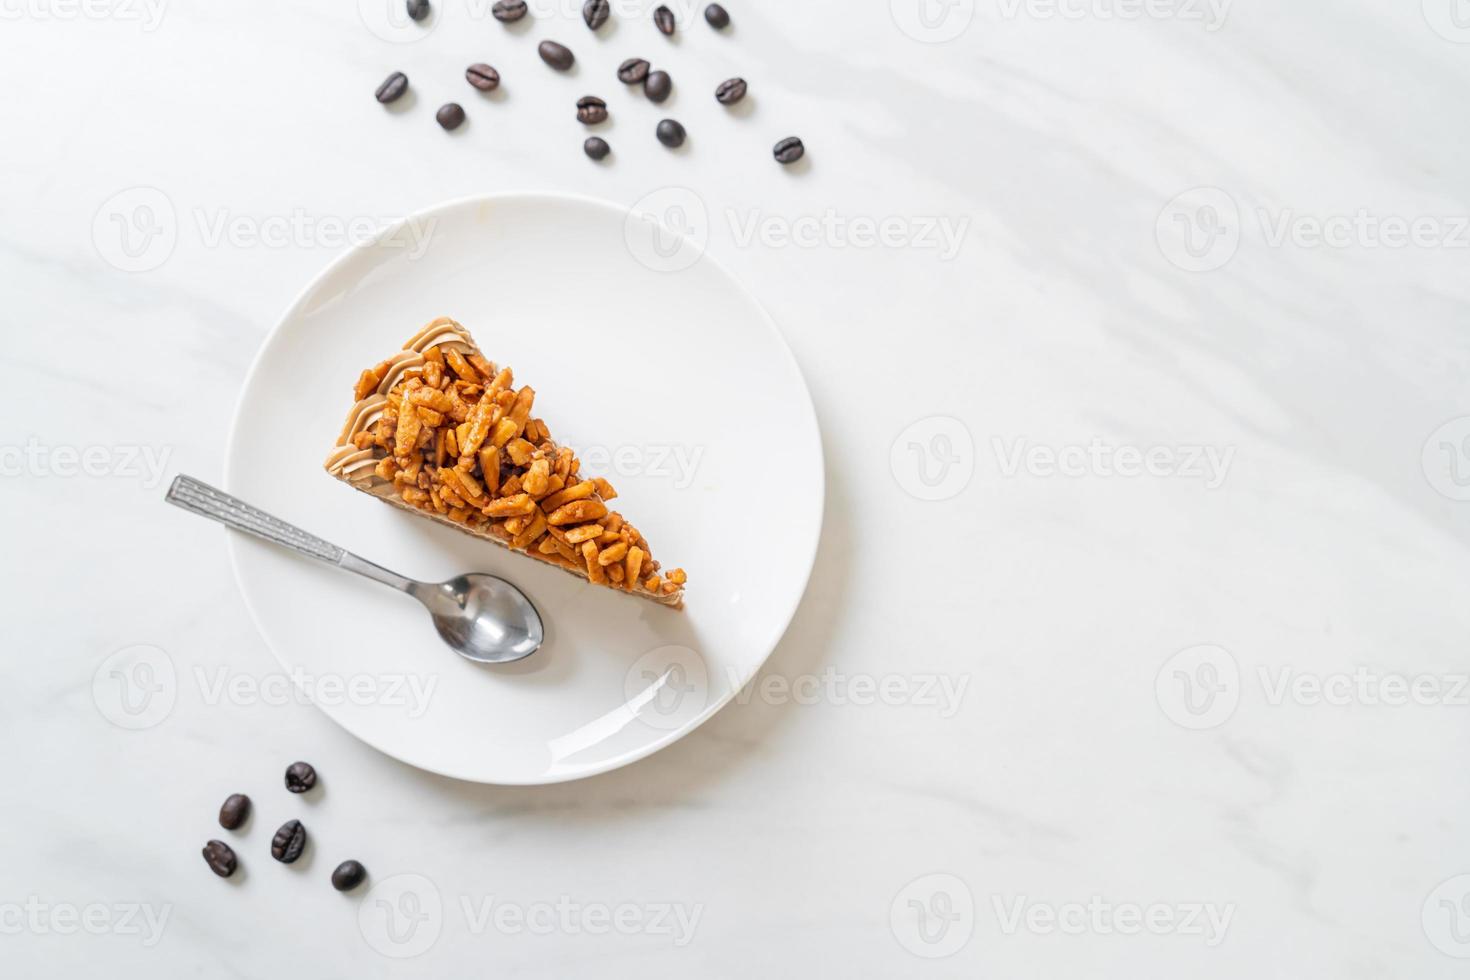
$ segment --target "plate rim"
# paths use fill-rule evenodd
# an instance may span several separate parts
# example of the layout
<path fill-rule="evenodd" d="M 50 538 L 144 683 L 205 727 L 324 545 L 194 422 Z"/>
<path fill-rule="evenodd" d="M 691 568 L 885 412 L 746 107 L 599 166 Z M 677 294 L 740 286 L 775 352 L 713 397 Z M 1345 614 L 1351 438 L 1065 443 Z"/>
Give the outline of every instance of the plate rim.
<path fill-rule="evenodd" d="M 743 280 L 701 246 L 699 260 L 712 263 L 760 313 L 760 320 L 795 373 L 817 447 L 815 524 L 807 544 L 801 581 L 768 647 L 745 675 L 723 695 L 682 726 L 625 753 L 573 772 L 528 779 L 486 779 L 449 771 L 406 758 L 366 737 L 312 699 L 313 707 L 348 734 L 370 748 L 407 766 L 451 779 L 482 785 L 527 786 L 556 784 L 588 778 L 628 766 L 654 754 L 695 731 L 732 701 L 760 672 L 785 637 L 809 587 L 825 520 L 826 486 L 825 447 L 810 387 L 790 344 L 769 311 Z M 257 347 L 239 387 L 230 419 L 221 474 L 222 488 L 230 493 L 235 482 L 234 463 L 236 443 L 245 409 L 245 396 L 256 380 L 266 354 L 274 347 L 287 321 L 300 314 L 307 301 L 331 275 L 413 222 L 421 222 L 446 213 L 510 200 L 532 204 L 540 201 L 587 206 L 617 215 L 625 221 L 635 208 L 590 195 L 568 192 L 509 190 L 463 195 L 406 214 L 385 227 L 369 241 L 351 245 L 326 263 L 291 299 Z M 226 533 L 226 548 L 237 590 L 259 637 L 279 665 L 288 672 L 291 667 L 269 637 L 244 582 L 237 534 Z M 675 234 L 658 215 L 651 215 L 661 226 Z"/>

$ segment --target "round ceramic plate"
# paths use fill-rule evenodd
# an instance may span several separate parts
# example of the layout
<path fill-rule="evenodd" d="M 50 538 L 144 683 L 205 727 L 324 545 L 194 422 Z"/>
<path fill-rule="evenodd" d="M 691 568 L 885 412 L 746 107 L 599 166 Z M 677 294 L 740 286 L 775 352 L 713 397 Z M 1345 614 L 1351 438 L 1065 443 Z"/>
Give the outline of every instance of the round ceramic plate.
<path fill-rule="evenodd" d="M 547 623 L 546 645 L 526 661 L 500 666 L 467 663 L 443 645 L 419 604 L 382 586 L 238 534 L 228 539 L 238 581 L 256 623 L 279 660 L 327 714 L 367 744 L 415 766 L 467 780 L 509 784 L 546 783 L 588 776 L 633 762 L 682 737 L 719 709 L 754 675 L 781 637 L 800 600 L 813 563 L 822 516 L 823 472 L 819 433 L 804 380 L 784 340 L 756 300 L 715 262 L 648 215 L 585 199 L 539 195 L 504 195 L 456 201 L 419 214 L 334 262 L 307 288 L 268 337 L 246 380 L 227 453 L 226 490 L 381 565 L 425 581 L 478 570 L 508 578 L 529 594 Z M 395 352 L 423 323 L 451 316 L 472 332 L 483 352 L 537 390 L 534 413 L 582 457 L 584 473 L 607 476 L 620 494 L 612 505 L 640 528 L 665 568 L 685 567 L 690 583 L 682 611 L 586 583 L 562 571 L 384 504 L 329 477 L 321 465 L 342 428 L 359 372 Z"/>

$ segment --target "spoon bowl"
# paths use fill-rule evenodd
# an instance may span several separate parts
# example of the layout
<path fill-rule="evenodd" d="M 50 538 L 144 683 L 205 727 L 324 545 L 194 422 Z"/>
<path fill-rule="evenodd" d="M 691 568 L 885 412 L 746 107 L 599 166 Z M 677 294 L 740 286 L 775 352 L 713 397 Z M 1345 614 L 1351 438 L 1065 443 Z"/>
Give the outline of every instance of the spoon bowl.
<path fill-rule="evenodd" d="M 505 580 L 484 573 L 469 573 L 435 585 L 417 586 L 410 592 L 426 606 L 441 637 L 448 645 L 467 659 L 484 663 L 504 663 L 516 661 L 534 653 L 544 641 L 543 622 L 534 606 L 525 594 Z"/>

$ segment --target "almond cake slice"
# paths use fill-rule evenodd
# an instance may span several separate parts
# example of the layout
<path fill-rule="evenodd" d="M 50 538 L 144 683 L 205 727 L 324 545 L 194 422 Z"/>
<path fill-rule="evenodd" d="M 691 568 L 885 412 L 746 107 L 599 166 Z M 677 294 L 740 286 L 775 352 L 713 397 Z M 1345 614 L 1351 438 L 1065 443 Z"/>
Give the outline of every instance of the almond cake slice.
<path fill-rule="evenodd" d="M 606 503 L 618 495 L 606 479 L 581 474 L 576 454 L 553 441 L 545 421 L 530 414 L 536 393 L 528 386 L 514 388 L 512 372 L 485 359 L 468 332 L 451 318 L 439 317 L 418 332 L 395 355 L 362 372 L 354 390 L 355 402 L 325 466 L 330 475 L 379 499 L 560 567 L 595 584 L 625 591 L 680 609 L 686 577 L 682 568 L 663 573 L 644 536 Z"/>

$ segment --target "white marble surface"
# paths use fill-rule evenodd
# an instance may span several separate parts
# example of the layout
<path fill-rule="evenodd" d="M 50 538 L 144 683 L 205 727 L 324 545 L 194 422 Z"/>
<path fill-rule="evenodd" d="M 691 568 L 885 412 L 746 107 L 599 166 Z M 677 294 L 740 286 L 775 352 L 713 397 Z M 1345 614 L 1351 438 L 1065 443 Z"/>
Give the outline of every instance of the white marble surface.
<path fill-rule="evenodd" d="M 569 8 L 509 32 L 465 0 L 441 0 L 438 25 L 413 44 L 369 30 L 352 3 L 4 0 L 1 34 L 0 249 L 8 395 L 0 418 L 5 534 L 0 959 L 6 976 L 506 976 L 1461 977 L 1470 948 L 1466 658 L 1470 467 L 1467 85 L 1470 19 L 1449 0 L 1184 2 L 959 0 L 919 21 L 917 3 L 805 4 L 734 0 L 728 37 L 695 22 L 669 43 L 636 11 L 595 41 Z M 526 790 L 459 784 L 409 769 L 355 742 L 312 706 L 292 701 L 240 601 L 219 531 L 164 507 L 158 480 L 179 470 L 217 478 L 234 399 L 253 352 L 288 301 L 341 246 L 341 225 L 368 226 L 456 196 L 505 189 L 572 191 L 629 204 L 666 186 L 695 193 L 694 231 L 769 306 L 805 368 L 823 429 L 829 486 L 823 544 L 804 605 L 752 694 L 676 745 L 632 767 L 583 782 Z M 383 881 L 431 881 L 443 911 L 388 938 L 383 910 L 326 888 L 331 862 L 351 854 Z M 173 705 L 138 731 L 121 728 L 109 655 L 140 644 L 159 648 L 174 671 Z M 246 875 L 221 883 L 197 857 L 220 799 L 239 788 L 256 795 L 262 816 L 240 840 Z M 570 103 L 587 90 L 610 99 L 615 157 L 601 167 L 584 160 Z M 637 53 L 671 70 L 678 92 L 663 114 L 610 80 L 615 63 Z M 302 875 L 263 859 L 270 828 L 288 812 L 304 815 L 321 846 Z M 320 800 L 285 799 L 278 774 L 296 756 L 323 770 Z M 413 77 L 418 102 L 389 114 L 369 94 L 396 67 Z M 553 76 L 533 54 L 544 36 L 562 37 L 582 59 L 575 78 Z M 465 88 L 462 65 L 483 58 L 502 70 L 504 94 L 488 101 Z M 732 119 L 707 92 L 736 72 L 751 81 L 752 102 Z M 470 107 L 470 126 L 451 138 L 433 125 L 432 108 L 451 95 Z M 659 115 L 681 117 L 692 140 L 673 155 L 651 139 Z M 808 142 L 808 164 L 783 172 L 769 146 L 794 131 Z M 1152 471 L 1119 476 L 1152 449 Z"/>

